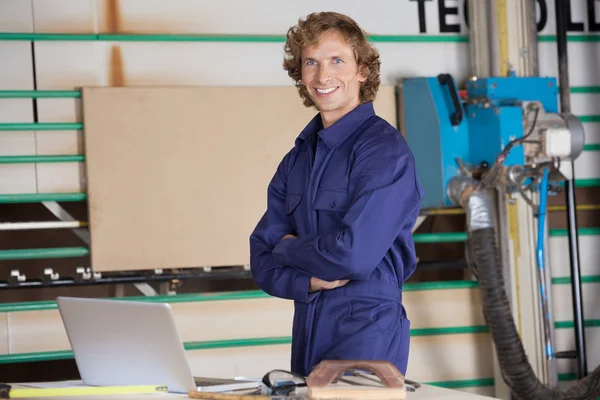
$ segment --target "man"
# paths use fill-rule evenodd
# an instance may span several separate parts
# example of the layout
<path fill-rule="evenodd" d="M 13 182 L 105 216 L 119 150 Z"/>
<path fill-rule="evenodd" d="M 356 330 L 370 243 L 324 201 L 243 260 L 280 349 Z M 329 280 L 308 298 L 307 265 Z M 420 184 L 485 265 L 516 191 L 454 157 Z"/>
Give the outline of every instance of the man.
<path fill-rule="evenodd" d="M 251 268 L 255 282 L 264 291 L 274 296 L 294 300 L 295 308 L 292 337 L 292 371 L 307 376 L 316 364 L 326 359 L 390 360 L 405 375 L 408 360 L 410 324 L 402 304 L 402 285 L 415 270 L 416 258 L 411 231 L 419 212 L 422 192 L 417 179 L 413 157 L 404 139 L 396 129 L 374 113 L 373 103 L 380 83 L 380 55 L 367 41 L 364 33 L 352 19 L 336 13 L 317 13 L 310 15 L 288 31 L 284 67 L 294 82 L 306 107 L 314 106 L 319 112 L 300 134 L 290 152 L 285 155 L 269 185 L 267 209 L 250 238 Z"/>

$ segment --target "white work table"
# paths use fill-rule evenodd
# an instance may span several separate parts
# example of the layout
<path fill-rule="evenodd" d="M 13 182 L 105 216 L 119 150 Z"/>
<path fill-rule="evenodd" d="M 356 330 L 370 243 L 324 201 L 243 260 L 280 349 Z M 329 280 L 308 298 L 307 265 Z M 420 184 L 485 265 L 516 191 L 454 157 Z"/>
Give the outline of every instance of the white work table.
<path fill-rule="evenodd" d="M 435 400 L 439 399 L 458 400 L 474 400 L 495 399 L 492 397 L 483 396 L 460 391 L 422 384 L 415 392 L 407 392 L 407 400 Z M 157 393 L 155 394 L 148 394 L 126 395 L 121 394 L 115 395 L 76 396 L 60 397 L 44 397 L 44 399 L 53 400 L 75 400 L 82 399 L 105 400 L 123 399 L 128 400 L 151 400 L 174 399 L 186 399 L 190 397 L 186 394 Z M 16 384 L 12 386 L 16 388 L 20 386 Z"/>

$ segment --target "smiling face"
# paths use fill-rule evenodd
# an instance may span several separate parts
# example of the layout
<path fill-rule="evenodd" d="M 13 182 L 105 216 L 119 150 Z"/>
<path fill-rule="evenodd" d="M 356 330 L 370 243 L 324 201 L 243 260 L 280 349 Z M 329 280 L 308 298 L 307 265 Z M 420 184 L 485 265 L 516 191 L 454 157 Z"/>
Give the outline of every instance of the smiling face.
<path fill-rule="evenodd" d="M 325 128 L 331 125 L 360 104 L 360 86 L 366 79 L 358 65 L 352 48 L 345 40 L 342 34 L 337 31 L 331 31 L 324 34 L 318 42 L 303 49 L 301 72 L 302 82 L 319 111 Z"/>

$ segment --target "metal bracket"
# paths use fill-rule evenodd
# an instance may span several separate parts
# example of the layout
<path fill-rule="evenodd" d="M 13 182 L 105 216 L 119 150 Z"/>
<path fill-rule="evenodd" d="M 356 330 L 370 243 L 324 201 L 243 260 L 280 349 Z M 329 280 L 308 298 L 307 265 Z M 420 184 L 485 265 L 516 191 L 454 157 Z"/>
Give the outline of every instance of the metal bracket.
<path fill-rule="evenodd" d="M 45 201 L 41 203 L 60 220 L 62 221 L 79 222 L 74 218 L 55 201 Z M 73 231 L 85 244 L 89 246 L 91 242 L 90 236 L 89 229 L 85 228 L 79 228 L 77 229 L 73 229 Z"/>

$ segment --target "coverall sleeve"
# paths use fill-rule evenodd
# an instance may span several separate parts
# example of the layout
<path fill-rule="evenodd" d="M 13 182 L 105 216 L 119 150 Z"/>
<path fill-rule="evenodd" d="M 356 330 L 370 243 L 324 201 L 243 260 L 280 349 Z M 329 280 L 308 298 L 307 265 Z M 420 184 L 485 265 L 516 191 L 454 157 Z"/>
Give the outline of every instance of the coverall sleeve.
<path fill-rule="evenodd" d="M 379 136 L 373 135 L 356 146 L 355 159 L 351 166 L 349 185 L 349 207 L 339 231 L 320 235 L 316 234 L 280 241 L 273 251 L 274 257 L 277 262 L 295 267 L 313 276 L 328 281 L 343 279 L 359 280 L 366 279 L 381 261 L 401 232 L 411 231 L 415 223 L 420 208 L 422 191 L 417 178 L 414 159 L 406 142 L 398 133 L 392 134 L 386 132 Z"/>
<path fill-rule="evenodd" d="M 294 229 L 286 214 L 286 178 L 290 154 L 288 153 L 279 166 L 268 187 L 267 200 L 267 209 L 250 237 L 250 263 L 252 275 L 255 282 L 261 289 L 272 296 L 303 302 L 310 302 L 318 293 L 308 293 L 311 276 L 304 272 L 289 266 L 274 259 L 272 251 L 276 244 L 287 234 L 292 234 Z"/>

